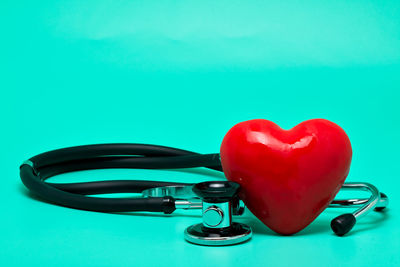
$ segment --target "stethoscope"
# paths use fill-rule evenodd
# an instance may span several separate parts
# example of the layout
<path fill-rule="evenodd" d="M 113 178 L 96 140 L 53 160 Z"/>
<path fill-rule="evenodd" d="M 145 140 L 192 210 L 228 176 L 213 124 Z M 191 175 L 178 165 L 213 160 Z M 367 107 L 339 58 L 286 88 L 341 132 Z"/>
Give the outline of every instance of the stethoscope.
<path fill-rule="evenodd" d="M 244 205 L 237 195 L 240 189 L 239 184 L 228 181 L 210 181 L 196 184 L 137 180 L 119 180 L 73 183 L 55 183 L 45 182 L 48 178 L 62 173 L 85 170 L 115 168 L 168 169 L 204 167 L 218 171 L 222 171 L 219 154 L 200 154 L 184 150 L 162 146 L 139 144 L 99 144 L 73 147 L 55 150 L 43 153 L 33 157 L 22 164 L 20 168 L 20 177 L 25 186 L 42 198 L 56 204 L 77 209 L 104 212 L 126 212 L 137 211 L 160 212 L 170 214 L 177 209 L 202 209 L 202 223 L 197 224 L 187 227 L 184 234 L 186 240 L 195 244 L 216 246 L 237 244 L 251 239 L 252 231 L 249 225 L 232 221 L 232 215 L 242 215 L 244 211 Z M 342 186 L 342 190 L 361 190 L 370 192 L 371 196 L 367 198 L 337 199 L 333 200 L 329 207 L 357 207 L 356 211 L 338 216 L 331 221 L 331 227 L 335 234 L 341 236 L 350 231 L 358 220 L 373 210 L 381 212 L 388 204 L 388 197 L 371 184 L 367 183 L 346 183 Z M 87 196 L 110 193 L 140 193 L 143 197 L 135 198 L 106 198 Z"/>

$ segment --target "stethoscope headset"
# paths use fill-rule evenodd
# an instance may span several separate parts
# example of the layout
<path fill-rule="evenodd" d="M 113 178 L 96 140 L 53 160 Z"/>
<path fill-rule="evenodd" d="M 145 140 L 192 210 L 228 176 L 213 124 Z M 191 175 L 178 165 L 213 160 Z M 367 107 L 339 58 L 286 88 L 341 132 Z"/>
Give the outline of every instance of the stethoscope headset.
<path fill-rule="evenodd" d="M 40 197 L 53 203 L 71 208 L 102 212 L 130 212 L 137 211 L 160 212 L 171 214 L 177 209 L 202 209 L 202 223 L 190 226 L 185 231 L 185 239 L 191 243 L 203 245 L 230 245 L 243 242 L 251 238 L 252 232 L 250 227 L 242 223 L 232 222 L 232 215 L 241 215 L 244 211 L 244 205 L 237 195 L 240 188 L 239 184 L 228 181 L 214 181 L 198 183 L 197 184 L 135 180 L 118 180 L 72 183 L 50 183 L 45 180 L 59 174 L 76 171 L 97 169 L 120 168 L 159 169 L 170 169 L 203 167 L 218 171 L 222 171 L 219 154 L 200 154 L 184 150 L 162 146 L 139 144 L 99 144 L 73 147 L 55 150 L 40 154 L 31 158 L 22 164 L 20 168 L 20 176 L 25 186 Z M 328 207 L 358 207 L 354 212 L 341 215 L 331 221 L 331 228 L 339 236 L 343 235 L 350 231 L 357 220 L 373 210 L 380 211 L 388 205 L 388 198 L 373 185 L 366 183 L 345 183 L 341 188 L 345 190 L 362 190 L 371 192 L 370 198 L 363 198 L 334 200 Z M 142 193 L 142 198 L 107 198 L 87 196 L 110 193 Z"/>

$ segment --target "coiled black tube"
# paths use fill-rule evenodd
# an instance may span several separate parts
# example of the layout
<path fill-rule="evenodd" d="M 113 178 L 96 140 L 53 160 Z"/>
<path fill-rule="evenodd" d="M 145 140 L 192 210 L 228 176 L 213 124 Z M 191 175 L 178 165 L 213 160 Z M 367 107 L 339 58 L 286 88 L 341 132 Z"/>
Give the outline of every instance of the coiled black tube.
<path fill-rule="evenodd" d="M 121 180 L 77 183 L 49 183 L 44 180 L 58 174 L 75 171 L 111 168 L 169 169 L 200 167 L 204 167 L 220 171 L 222 170 L 218 154 L 200 154 L 184 150 L 162 146 L 139 144 L 99 144 L 73 147 L 55 150 L 43 153 L 33 157 L 20 167 L 20 176 L 22 181 L 27 188 L 40 197 L 56 204 L 78 209 L 106 212 L 145 211 L 171 213 L 175 210 L 174 199 L 170 197 L 156 198 L 108 198 L 90 197 L 85 195 L 112 193 L 139 193 L 146 189 L 154 187 L 176 185 L 189 185 L 184 183 L 149 181 Z"/>

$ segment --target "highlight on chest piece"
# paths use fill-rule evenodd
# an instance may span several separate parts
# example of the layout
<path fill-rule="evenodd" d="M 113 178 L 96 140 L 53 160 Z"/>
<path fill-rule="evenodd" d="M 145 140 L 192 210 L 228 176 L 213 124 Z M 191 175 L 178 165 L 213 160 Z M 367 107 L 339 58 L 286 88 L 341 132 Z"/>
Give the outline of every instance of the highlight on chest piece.
<path fill-rule="evenodd" d="M 243 213 L 243 209 L 239 205 L 239 200 L 237 194 L 240 187 L 237 183 L 224 181 L 216 181 L 212 182 L 207 182 L 199 183 L 193 186 L 193 191 L 202 201 L 202 217 L 203 221 L 204 222 L 187 227 L 184 234 L 186 240 L 192 243 L 200 245 L 216 246 L 231 245 L 241 243 L 250 239 L 252 235 L 252 231 L 249 226 L 241 223 L 232 222 L 232 214 L 239 215 Z"/>

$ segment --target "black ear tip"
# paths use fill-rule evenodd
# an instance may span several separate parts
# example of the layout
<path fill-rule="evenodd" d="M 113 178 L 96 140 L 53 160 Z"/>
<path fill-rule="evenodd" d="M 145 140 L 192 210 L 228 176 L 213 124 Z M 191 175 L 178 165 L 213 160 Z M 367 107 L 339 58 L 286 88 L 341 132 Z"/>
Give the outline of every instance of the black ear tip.
<path fill-rule="evenodd" d="M 331 221 L 331 227 L 335 234 L 339 236 L 342 236 L 349 232 L 352 229 L 356 222 L 356 219 L 353 214 L 349 213 L 348 214 L 344 214 L 337 217 Z"/>
<path fill-rule="evenodd" d="M 380 211 L 384 210 L 386 207 L 387 206 L 382 206 L 384 207 L 376 207 L 374 210 L 379 212 Z M 383 199 L 385 199 L 387 202 L 387 197 L 388 199 L 387 195 L 381 192 L 380 194 L 380 198 Z"/>

